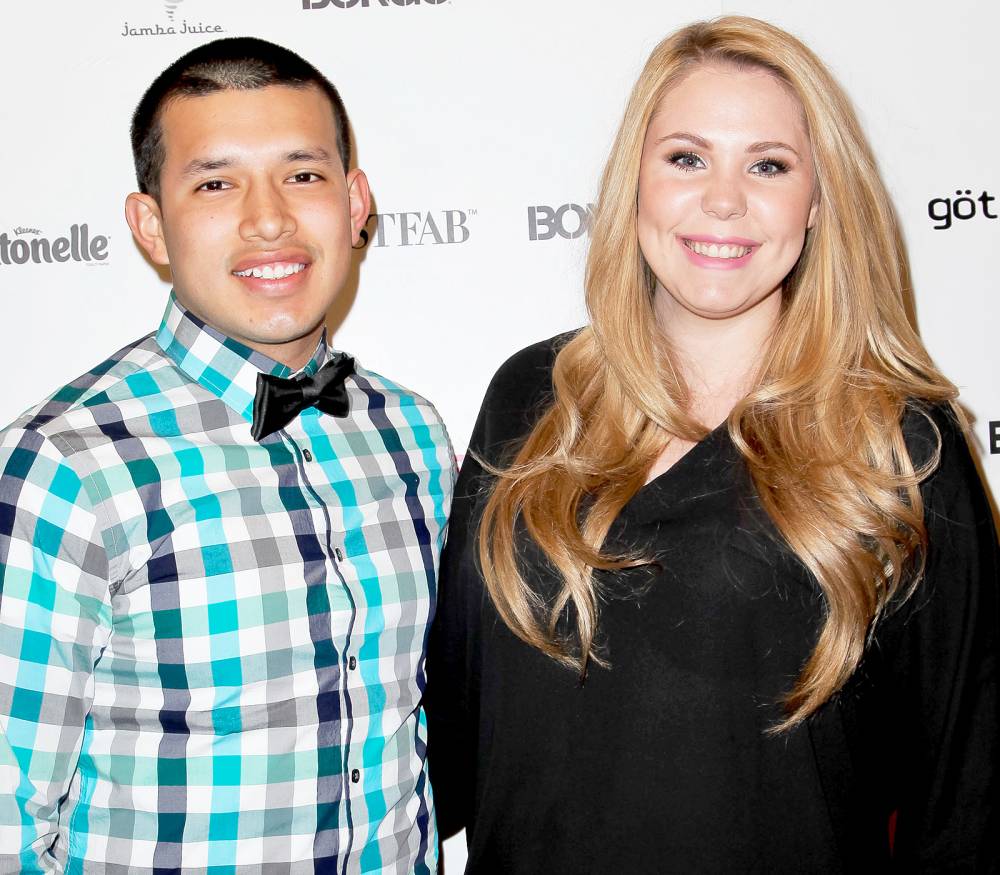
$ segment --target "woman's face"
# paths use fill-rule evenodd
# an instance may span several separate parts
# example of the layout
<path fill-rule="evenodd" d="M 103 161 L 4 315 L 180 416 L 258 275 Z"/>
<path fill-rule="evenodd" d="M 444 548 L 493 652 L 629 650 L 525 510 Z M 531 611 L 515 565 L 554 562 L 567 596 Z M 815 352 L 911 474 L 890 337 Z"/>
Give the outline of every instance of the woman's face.
<path fill-rule="evenodd" d="M 801 104 L 772 74 L 763 71 L 706 66 L 696 69 L 663 97 L 650 121 L 643 146 L 638 189 L 638 237 L 641 250 L 657 280 L 657 310 L 666 320 L 690 316 L 710 320 L 727 320 L 753 312 L 778 316 L 782 283 L 801 253 L 807 228 L 812 226 L 816 211 L 814 169 Z"/>

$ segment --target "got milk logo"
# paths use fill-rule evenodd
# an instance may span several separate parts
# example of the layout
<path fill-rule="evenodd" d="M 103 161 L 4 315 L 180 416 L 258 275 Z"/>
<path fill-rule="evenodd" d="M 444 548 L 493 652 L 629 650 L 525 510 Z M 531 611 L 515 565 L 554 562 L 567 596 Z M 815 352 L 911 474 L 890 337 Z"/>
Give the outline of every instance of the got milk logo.
<path fill-rule="evenodd" d="M 0 233 L 0 264 L 9 266 L 13 265 L 76 262 L 98 264 L 107 264 L 109 239 L 106 235 L 92 235 L 87 223 L 71 225 L 66 235 L 52 238 L 44 235 L 38 228 L 15 227 L 11 232 Z"/>
<path fill-rule="evenodd" d="M 952 227 L 954 220 L 966 221 L 976 218 L 995 220 L 1000 218 L 997 213 L 991 211 L 990 206 L 997 199 L 985 190 L 975 197 L 971 189 L 956 189 L 954 198 L 934 198 L 928 202 L 928 216 L 937 223 L 933 226 L 935 230 L 946 230 Z"/>

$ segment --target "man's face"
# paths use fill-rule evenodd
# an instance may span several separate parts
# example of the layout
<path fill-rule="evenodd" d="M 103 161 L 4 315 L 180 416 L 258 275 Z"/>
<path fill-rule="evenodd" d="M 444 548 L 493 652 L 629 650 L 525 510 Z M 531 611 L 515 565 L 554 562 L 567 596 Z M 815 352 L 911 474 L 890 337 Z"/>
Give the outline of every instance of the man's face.
<path fill-rule="evenodd" d="M 161 172 L 159 202 L 145 195 L 131 195 L 126 209 L 133 232 L 155 262 L 170 265 L 176 295 L 183 305 L 227 335 L 278 360 L 296 364 L 311 354 L 327 313 L 349 270 L 351 248 L 369 214 L 368 184 L 359 169 L 345 175 L 338 152 L 335 122 L 327 97 L 316 87 L 271 86 L 254 90 L 229 90 L 171 101 L 161 115 L 165 159 Z"/>

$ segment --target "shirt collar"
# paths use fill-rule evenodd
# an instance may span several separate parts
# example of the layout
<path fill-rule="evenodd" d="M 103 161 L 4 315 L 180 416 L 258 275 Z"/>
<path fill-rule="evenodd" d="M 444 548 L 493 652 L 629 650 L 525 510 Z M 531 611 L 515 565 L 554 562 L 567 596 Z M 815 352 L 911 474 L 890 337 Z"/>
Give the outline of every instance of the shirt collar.
<path fill-rule="evenodd" d="M 291 368 L 229 337 L 206 323 L 182 305 L 171 291 L 160 327 L 154 339 L 179 369 L 249 421 L 251 421 L 258 372 L 287 378 L 294 375 Z M 300 371 L 312 376 L 327 359 L 328 352 L 325 330 L 311 358 Z"/>

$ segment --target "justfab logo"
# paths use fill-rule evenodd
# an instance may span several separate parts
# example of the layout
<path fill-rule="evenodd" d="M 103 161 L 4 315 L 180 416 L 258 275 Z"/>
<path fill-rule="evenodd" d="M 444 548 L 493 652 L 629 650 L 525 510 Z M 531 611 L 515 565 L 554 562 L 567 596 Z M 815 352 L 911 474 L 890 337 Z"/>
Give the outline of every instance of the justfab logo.
<path fill-rule="evenodd" d="M 934 230 L 945 230 L 951 228 L 955 220 L 966 221 L 977 218 L 992 220 L 1000 218 L 997 213 L 991 211 L 990 205 L 997 199 L 985 190 L 974 197 L 972 189 L 957 189 L 954 197 L 934 198 L 928 202 L 928 215 L 935 223 Z"/>

